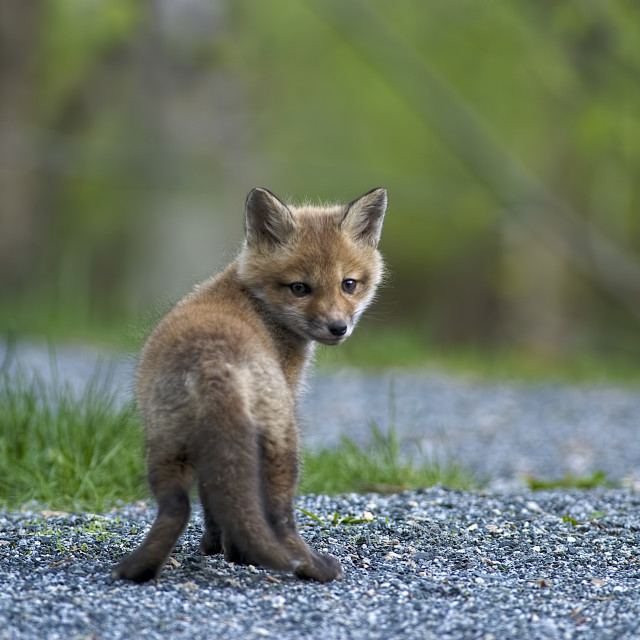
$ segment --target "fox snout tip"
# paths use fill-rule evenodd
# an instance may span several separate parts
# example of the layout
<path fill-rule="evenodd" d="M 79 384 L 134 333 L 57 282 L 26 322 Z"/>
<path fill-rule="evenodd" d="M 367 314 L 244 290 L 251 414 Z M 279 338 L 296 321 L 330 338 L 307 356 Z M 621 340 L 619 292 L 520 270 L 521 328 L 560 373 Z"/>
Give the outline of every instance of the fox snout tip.
<path fill-rule="evenodd" d="M 346 322 L 342 320 L 339 320 L 328 323 L 328 329 L 331 334 L 336 337 L 341 337 L 345 335 L 348 330 L 348 326 Z"/>

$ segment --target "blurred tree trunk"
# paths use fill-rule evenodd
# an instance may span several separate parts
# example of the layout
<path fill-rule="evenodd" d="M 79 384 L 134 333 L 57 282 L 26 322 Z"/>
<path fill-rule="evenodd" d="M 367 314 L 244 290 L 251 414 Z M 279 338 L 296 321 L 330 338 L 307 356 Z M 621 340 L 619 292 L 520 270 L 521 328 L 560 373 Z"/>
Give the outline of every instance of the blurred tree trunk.
<path fill-rule="evenodd" d="M 567 262 L 545 244 L 545 239 L 529 233 L 519 223 L 512 220 L 505 220 L 503 227 L 502 276 L 502 289 L 504 305 L 502 313 L 502 323 L 508 341 L 517 345 L 525 351 L 535 356 L 546 357 L 565 351 L 570 344 L 570 315 L 567 309 Z"/>
<path fill-rule="evenodd" d="M 39 236 L 35 231 L 38 226 L 38 211 L 36 205 L 38 184 L 35 167 L 37 154 L 33 135 L 34 71 L 43 7 L 42 0 L 11 0 L 0 4 L 0 293 L 15 290 L 22 286 L 37 267 L 35 257 L 37 253 L 35 245 Z"/>
<path fill-rule="evenodd" d="M 130 284 L 132 304 L 142 308 L 162 296 L 172 298 L 183 294 L 190 279 L 200 279 L 212 269 L 212 257 L 224 252 L 236 235 L 230 232 L 230 224 L 240 221 L 241 216 L 230 218 L 215 214 L 215 209 L 224 206 L 226 197 L 232 193 L 240 181 L 243 197 L 245 191 L 244 174 L 238 174 L 237 166 L 247 166 L 242 147 L 243 106 L 238 80 L 218 63 L 219 47 L 228 33 L 225 3 L 218 0 L 185 0 L 179 5 L 171 0 L 144 0 L 145 14 L 135 42 L 133 118 L 137 124 L 135 132 L 137 173 L 145 178 L 146 186 L 134 223 L 138 246 Z M 234 198 L 233 204 L 241 213 L 241 200 Z M 206 191 L 201 187 L 202 174 L 206 175 Z"/>

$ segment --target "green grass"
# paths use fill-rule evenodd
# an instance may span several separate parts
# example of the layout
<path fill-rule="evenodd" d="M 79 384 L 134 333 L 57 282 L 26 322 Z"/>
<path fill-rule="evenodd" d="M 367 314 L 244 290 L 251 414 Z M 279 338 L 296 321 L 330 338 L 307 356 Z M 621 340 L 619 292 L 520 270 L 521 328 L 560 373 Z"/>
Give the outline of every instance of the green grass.
<path fill-rule="evenodd" d="M 640 352 L 636 346 L 625 344 L 625 348 L 597 348 L 593 345 L 553 353 L 528 350 L 505 344 L 440 344 L 429 329 L 408 321 L 381 321 L 365 317 L 352 337 L 339 347 L 318 347 L 317 364 L 326 368 L 348 366 L 377 370 L 395 368 L 410 370 L 427 368 L 481 379 L 584 383 L 640 384 L 640 369 L 637 365 Z M 22 299 L 0 301 L 0 336 L 19 336 L 26 340 L 46 341 L 53 344 L 76 343 L 80 342 L 104 348 L 122 351 L 138 351 L 152 328 L 171 306 L 171 301 L 165 301 L 147 312 L 126 318 L 93 317 L 87 307 L 80 302 L 74 308 L 60 307 L 33 296 Z"/>
<path fill-rule="evenodd" d="M 119 408 L 97 380 L 90 381 L 82 397 L 76 398 L 65 385 L 46 386 L 40 378 L 28 379 L 23 375 L 11 376 L 0 369 L 0 506 L 14 509 L 32 503 L 54 509 L 100 512 L 119 502 L 135 501 L 148 497 L 144 476 L 143 434 L 133 406 Z M 386 435 L 373 426 L 371 444 L 361 448 L 345 436 L 337 449 L 305 454 L 299 493 L 392 492 L 442 483 L 453 488 L 469 488 L 472 484 L 471 476 L 453 464 L 442 464 L 435 460 L 428 464 L 419 463 L 402 453 L 394 429 Z"/>
<path fill-rule="evenodd" d="M 540 479 L 531 477 L 526 479 L 527 484 L 531 490 L 578 489 L 584 490 L 598 488 L 598 487 L 609 488 L 616 486 L 616 483 L 608 479 L 606 475 L 603 471 L 598 470 L 589 475 L 583 476 L 566 475 L 559 479 Z"/>
<path fill-rule="evenodd" d="M 32 503 L 54 509 L 100 512 L 119 502 L 129 502 L 147 498 L 142 431 L 134 406 L 118 407 L 96 375 L 80 398 L 76 397 L 62 384 L 46 385 L 41 379 L 9 374 L 0 368 L 0 506 L 13 509 Z M 397 435 L 393 407 L 393 393 L 391 389 L 389 429 L 385 432 L 373 424 L 367 446 L 360 446 L 345 435 L 338 448 L 305 453 L 299 493 L 335 494 L 354 492 L 395 492 L 440 484 L 451 488 L 470 489 L 478 486 L 471 473 L 455 463 L 406 453 Z M 530 489 L 592 488 L 612 485 L 601 471 L 585 477 L 565 477 L 558 480 L 528 479 Z"/>
<path fill-rule="evenodd" d="M 39 379 L 28 380 L 24 375 L 11 376 L 3 370 L 0 374 L 0 505 L 13 509 L 31 501 L 57 509 L 101 511 L 119 500 L 128 501 L 137 499 L 145 494 L 142 443 L 142 437 L 133 407 L 116 408 L 113 399 L 94 381 L 89 383 L 83 396 L 76 399 L 68 388 L 60 384 L 48 386 Z"/>
<path fill-rule="evenodd" d="M 552 353 L 536 352 L 506 345 L 440 344 L 429 330 L 411 323 L 375 321 L 366 317 L 351 338 L 338 347 L 318 347 L 316 363 L 322 368 L 351 366 L 373 370 L 382 370 L 392 368 L 407 370 L 428 369 L 485 380 L 515 380 L 527 382 L 609 383 L 627 385 L 640 385 L 640 369 L 637 364 L 640 353 L 636 348 L 597 349 L 593 346 Z M 26 340 L 45 341 L 52 344 L 83 343 L 112 350 L 136 352 L 140 349 L 151 329 L 172 305 L 167 300 L 145 313 L 126 319 L 89 318 L 89 311 L 61 310 L 40 300 L 29 299 L 0 303 L 0 336 L 20 337 Z"/>
<path fill-rule="evenodd" d="M 26 299 L 0 299 L 0 337 L 11 340 L 17 337 L 21 339 L 60 344 L 69 343 L 81 343 L 112 350 L 126 351 L 139 349 L 145 339 L 138 327 L 146 324 L 144 318 L 119 319 L 111 321 L 88 316 L 88 309 L 56 307 L 40 299 Z"/>
<path fill-rule="evenodd" d="M 451 488 L 469 489 L 476 485 L 471 474 L 452 462 L 443 463 L 435 458 L 427 462 L 417 462 L 415 456 L 403 454 L 394 427 L 386 435 L 374 424 L 371 428 L 371 439 L 367 446 L 361 447 L 348 437 L 343 437 L 340 446 L 336 449 L 326 449 L 316 453 L 307 453 L 304 462 L 304 468 L 300 485 L 300 493 L 336 494 L 348 492 L 374 492 L 387 493 L 432 486 L 439 483 Z"/>
<path fill-rule="evenodd" d="M 319 347 L 318 352 L 318 364 L 322 367 L 333 367 L 347 365 L 377 370 L 392 368 L 400 368 L 407 370 L 426 368 L 488 380 L 517 380 L 527 382 L 609 383 L 636 385 L 640 383 L 640 369 L 637 364 L 637 354 L 585 349 L 575 352 L 559 353 L 538 353 L 505 346 L 440 345 L 432 340 L 423 332 L 407 327 L 379 326 L 363 323 L 346 342 L 338 347 Z"/>

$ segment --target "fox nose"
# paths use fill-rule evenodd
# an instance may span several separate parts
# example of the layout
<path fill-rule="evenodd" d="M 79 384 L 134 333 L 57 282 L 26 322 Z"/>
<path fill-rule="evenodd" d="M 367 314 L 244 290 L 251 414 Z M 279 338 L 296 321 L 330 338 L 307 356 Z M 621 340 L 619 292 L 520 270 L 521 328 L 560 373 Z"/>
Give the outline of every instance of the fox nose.
<path fill-rule="evenodd" d="M 337 337 L 343 336 L 347 331 L 347 326 L 346 322 L 342 321 L 343 320 L 333 321 L 333 322 L 329 323 L 328 328 L 331 334 Z"/>

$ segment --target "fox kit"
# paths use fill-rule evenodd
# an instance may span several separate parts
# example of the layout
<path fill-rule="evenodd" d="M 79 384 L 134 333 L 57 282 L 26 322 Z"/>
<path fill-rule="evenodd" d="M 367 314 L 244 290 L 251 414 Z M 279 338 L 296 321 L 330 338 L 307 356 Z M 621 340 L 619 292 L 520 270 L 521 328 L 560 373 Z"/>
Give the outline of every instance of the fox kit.
<path fill-rule="evenodd" d="M 347 338 L 372 298 L 382 276 L 382 261 L 377 248 L 387 204 L 386 190 L 375 189 L 349 204 L 326 207 L 287 206 L 267 189 L 256 188 L 248 194 L 245 213 L 246 238 L 237 259 L 219 274 L 197 286 L 155 328 L 142 351 L 137 380 L 137 398 L 146 429 L 148 482 L 159 507 L 156 519 L 142 544 L 114 569 L 118 577 L 140 582 L 156 578 L 188 521 L 190 513 L 189 490 L 196 483 L 203 509 L 205 529 L 199 547 L 203 554 L 223 554 L 228 561 L 293 572 L 297 577 L 326 582 L 342 576 L 341 565 L 334 557 L 313 552 L 298 534 L 293 507 L 299 464 L 295 408 L 297 394 L 315 342 L 335 346 Z"/>

